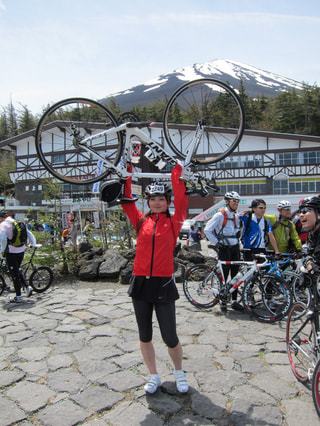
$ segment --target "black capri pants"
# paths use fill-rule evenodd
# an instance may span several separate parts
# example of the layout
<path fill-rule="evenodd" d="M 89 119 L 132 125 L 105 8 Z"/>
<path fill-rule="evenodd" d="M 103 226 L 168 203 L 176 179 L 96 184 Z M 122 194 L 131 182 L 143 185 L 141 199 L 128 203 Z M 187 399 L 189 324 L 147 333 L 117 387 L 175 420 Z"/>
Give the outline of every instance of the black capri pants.
<path fill-rule="evenodd" d="M 155 310 L 157 319 L 158 321 L 162 338 L 166 345 L 170 348 L 176 347 L 179 342 L 176 330 L 175 302 L 173 301 L 165 303 L 154 303 L 132 298 L 134 309 L 139 331 L 139 337 L 141 342 L 147 343 L 151 341 L 153 332 L 152 321 L 153 309 Z"/>

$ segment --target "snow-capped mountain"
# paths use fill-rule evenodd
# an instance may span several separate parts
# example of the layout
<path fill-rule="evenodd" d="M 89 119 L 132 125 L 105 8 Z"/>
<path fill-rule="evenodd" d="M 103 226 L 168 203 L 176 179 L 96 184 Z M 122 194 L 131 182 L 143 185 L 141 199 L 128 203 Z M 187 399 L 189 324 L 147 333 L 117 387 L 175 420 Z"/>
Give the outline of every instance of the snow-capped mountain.
<path fill-rule="evenodd" d="M 273 97 L 284 91 L 291 91 L 293 88 L 299 91 L 303 88 L 303 84 L 294 80 L 266 71 L 261 70 L 254 67 L 230 60 L 222 60 L 218 59 L 207 63 L 190 65 L 166 74 L 162 74 L 154 79 L 141 84 L 124 91 L 108 95 L 99 101 L 105 104 L 109 102 L 110 98 L 114 98 L 121 108 L 126 111 L 137 105 L 145 106 L 157 100 L 170 97 L 178 87 L 188 81 L 206 77 L 218 79 L 227 83 L 235 89 L 239 89 L 240 79 L 243 82 L 247 95 L 254 97 L 260 96 Z"/>

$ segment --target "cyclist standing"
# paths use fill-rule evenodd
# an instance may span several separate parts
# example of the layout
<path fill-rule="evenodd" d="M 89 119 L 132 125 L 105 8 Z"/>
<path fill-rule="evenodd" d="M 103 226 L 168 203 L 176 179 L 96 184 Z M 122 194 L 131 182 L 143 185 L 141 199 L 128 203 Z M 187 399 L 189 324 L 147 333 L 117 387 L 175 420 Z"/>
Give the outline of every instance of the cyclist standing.
<path fill-rule="evenodd" d="M 269 220 L 267 220 L 264 216 L 266 208 L 266 202 L 262 199 L 254 199 L 251 204 L 251 211 L 248 213 L 245 212 L 240 215 L 240 220 L 243 221 L 243 228 L 241 238 L 244 248 L 250 250 L 244 252 L 244 260 L 249 261 L 253 259 L 253 254 L 265 253 L 269 242 L 270 242 L 276 254 L 279 254 L 277 243 L 272 231 L 272 227 Z"/>
<path fill-rule="evenodd" d="M 306 245 L 308 249 L 308 253 L 311 257 L 307 262 L 307 270 L 312 274 L 320 275 L 320 198 L 316 196 L 306 198 L 301 202 L 299 206 L 300 216 L 300 220 L 303 228 L 309 231 L 308 238 L 306 242 Z"/>
<path fill-rule="evenodd" d="M 23 301 L 21 294 L 21 289 L 24 284 L 25 285 L 27 298 L 32 294 L 32 288 L 26 284 L 25 279 L 21 270 L 20 266 L 23 260 L 26 247 L 24 244 L 18 247 L 10 244 L 13 236 L 13 229 L 14 219 L 10 217 L 4 211 L 0 211 L 0 250 L 5 256 L 7 265 L 11 274 L 13 279 L 16 296 L 8 298 L 11 303 L 19 303 Z M 34 235 L 27 228 L 27 233 L 30 244 L 35 246 L 36 242 Z"/>
<path fill-rule="evenodd" d="M 146 214 L 140 212 L 132 201 L 131 188 L 131 178 L 126 181 L 124 195 L 126 202 L 122 204 L 122 208 L 135 228 L 137 233 L 136 254 L 133 269 L 133 279 L 129 291 L 133 304 L 139 331 L 141 352 L 150 374 L 148 382 L 144 388 L 146 392 L 152 394 L 156 392 L 161 382 L 156 365 L 155 352 L 152 340 L 152 320 L 153 310 L 155 310 L 162 337 L 168 348 L 168 352 L 173 362 L 177 390 L 181 393 L 188 392 L 188 386 L 182 366 L 182 349 L 176 331 L 175 300 L 179 297 L 173 276 L 174 270 L 173 253 L 181 227 L 187 215 L 188 198 L 185 192 L 185 184 L 180 179 L 182 168 L 178 163 L 171 172 L 171 179 L 174 192 L 174 198 L 175 214 L 171 217 L 168 209 L 171 202 L 171 188 L 165 183 L 155 182 L 147 186 L 145 192 L 150 211 Z"/>
<path fill-rule="evenodd" d="M 283 200 L 278 203 L 277 207 L 279 212 L 279 216 L 275 215 L 271 215 L 265 214 L 264 217 L 270 221 L 275 239 L 276 239 L 277 245 L 281 253 L 287 253 L 289 248 L 289 241 L 291 241 L 297 251 L 302 251 L 302 244 L 296 229 L 295 225 L 291 219 L 291 202 L 289 201 Z M 272 249 L 272 246 L 269 241 L 269 248 Z"/>
<path fill-rule="evenodd" d="M 222 261 L 240 261 L 240 248 L 239 244 L 240 230 L 240 223 L 239 216 L 236 212 L 240 201 L 240 197 L 238 193 L 234 191 L 225 193 L 224 199 L 227 207 L 220 209 L 208 222 L 205 227 L 204 232 L 209 241 L 214 245 L 218 247 L 218 258 Z M 226 282 L 230 271 L 232 279 L 236 275 L 239 269 L 239 265 L 223 265 L 223 271 Z M 236 310 L 241 311 L 245 310 L 237 301 L 237 290 L 232 293 L 232 302 L 231 307 Z M 221 305 L 221 312 L 226 313 L 226 305 Z"/>

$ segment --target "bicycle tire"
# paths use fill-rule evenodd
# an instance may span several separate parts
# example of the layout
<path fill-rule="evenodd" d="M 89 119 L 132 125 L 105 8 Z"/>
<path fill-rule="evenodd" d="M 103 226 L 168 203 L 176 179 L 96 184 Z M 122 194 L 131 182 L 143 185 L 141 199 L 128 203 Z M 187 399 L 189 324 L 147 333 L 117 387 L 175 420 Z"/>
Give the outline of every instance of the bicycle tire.
<path fill-rule="evenodd" d="M 110 111 L 98 102 L 85 98 L 68 98 L 54 104 L 43 114 L 36 128 L 35 143 L 37 154 L 42 164 L 49 173 L 64 182 L 80 185 L 98 182 L 107 176 L 111 172 L 103 162 L 98 160 L 93 154 L 84 150 L 80 143 L 82 139 L 90 135 L 95 135 L 100 132 L 118 125 L 118 121 Z M 122 150 L 122 136 L 119 132 L 111 135 L 97 137 L 90 141 L 90 147 L 100 156 L 106 158 L 114 165 L 119 162 Z"/>
<path fill-rule="evenodd" d="M 274 274 L 266 274 L 262 276 L 258 275 L 244 285 L 242 296 L 242 302 L 245 309 L 253 318 L 260 322 L 267 323 L 273 323 L 281 320 L 287 315 L 292 305 L 292 295 L 284 279 Z"/>
<path fill-rule="evenodd" d="M 319 358 L 315 367 L 312 382 L 312 395 L 314 403 L 318 415 L 320 418 L 320 360 Z"/>
<path fill-rule="evenodd" d="M 312 282 L 308 275 L 304 275 L 291 271 L 282 271 L 281 275 L 289 285 L 292 290 L 293 297 L 295 302 L 301 302 L 305 304 L 308 309 L 311 303 L 312 298 L 312 294 L 311 289 Z M 305 280 L 310 280 L 310 285 L 306 285 Z"/>
<path fill-rule="evenodd" d="M 211 267 L 207 265 L 200 264 L 190 268 L 187 270 L 183 284 L 183 289 L 186 297 L 189 302 L 193 305 L 199 308 L 210 308 L 214 306 L 218 303 L 218 298 L 215 297 L 212 288 L 218 293 L 221 286 L 221 281 L 217 274 L 213 271 Z"/>
<path fill-rule="evenodd" d="M 317 361 L 319 354 L 316 353 L 316 337 L 315 328 L 312 319 L 306 311 L 306 306 L 300 302 L 295 302 L 289 312 L 286 331 L 286 339 L 287 351 L 292 371 L 295 376 L 300 382 L 305 383 L 309 380 Z M 304 316 L 300 314 L 304 312 Z"/>
<path fill-rule="evenodd" d="M 54 277 L 53 272 L 49 267 L 45 266 L 42 266 L 35 268 L 31 275 L 30 274 L 29 283 L 31 287 L 32 287 L 35 292 L 40 293 L 41 293 L 47 290 L 51 285 Z"/>
<path fill-rule="evenodd" d="M 1 274 L 0 276 L 0 294 L 1 296 L 4 291 L 5 287 L 5 281 L 3 277 L 2 276 Z"/>
<path fill-rule="evenodd" d="M 243 134 L 245 126 L 245 114 L 242 102 L 234 89 L 233 89 L 225 83 L 215 79 L 205 78 L 188 82 L 177 89 L 169 100 L 164 111 L 163 122 L 164 135 L 167 142 L 174 153 L 180 158 L 184 159 L 196 128 L 199 121 L 205 122 L 205 130 L 200 141 L 194 160 L 201 164 L 211 164 L 220 161 L 232 153 L 239 144 Z"/>

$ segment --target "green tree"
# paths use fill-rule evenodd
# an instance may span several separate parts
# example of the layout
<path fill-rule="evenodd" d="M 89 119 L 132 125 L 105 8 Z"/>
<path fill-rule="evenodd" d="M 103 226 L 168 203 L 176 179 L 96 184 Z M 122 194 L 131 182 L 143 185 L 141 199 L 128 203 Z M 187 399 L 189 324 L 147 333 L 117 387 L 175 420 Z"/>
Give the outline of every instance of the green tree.
<path fill-rule="evenodd" d="M 7 122 L 9 134 L 9 137 L 13 137 L 17 135 L 18 133 L 18 128 L 17 113 L 11 101 L 6 108 L 7 118 Z"/>
<path fill-rule="evenodd" d="M 3 110 L 0 116 L 0 140 L 5 140 L 9 138 L 9 130 L 8 126 L 7 115 L 5 110 L 3 107 Z"/>
<path fill-rule="evenodd" d="M 23 133 L 36 127 L 36 122 L 32 114 L 25 105 L 22 105 L 22 113 L 18 116 L 19 130 L 18 128 L 19 133 Z"/>
<path fill-rule="evenodd" d="M 9 176 L 9 172 L 12 172 L 16 170 L 16 167 L 15 156 L 13 152 L 3 151 L 1 151 L 0 156 L 0 162 L 1 166 L 0 171 L 0 186 L 2 194 L 5 196 L 7 195 L 7 188 L 8 186 L 12 186 L 12 183 Z"/>

